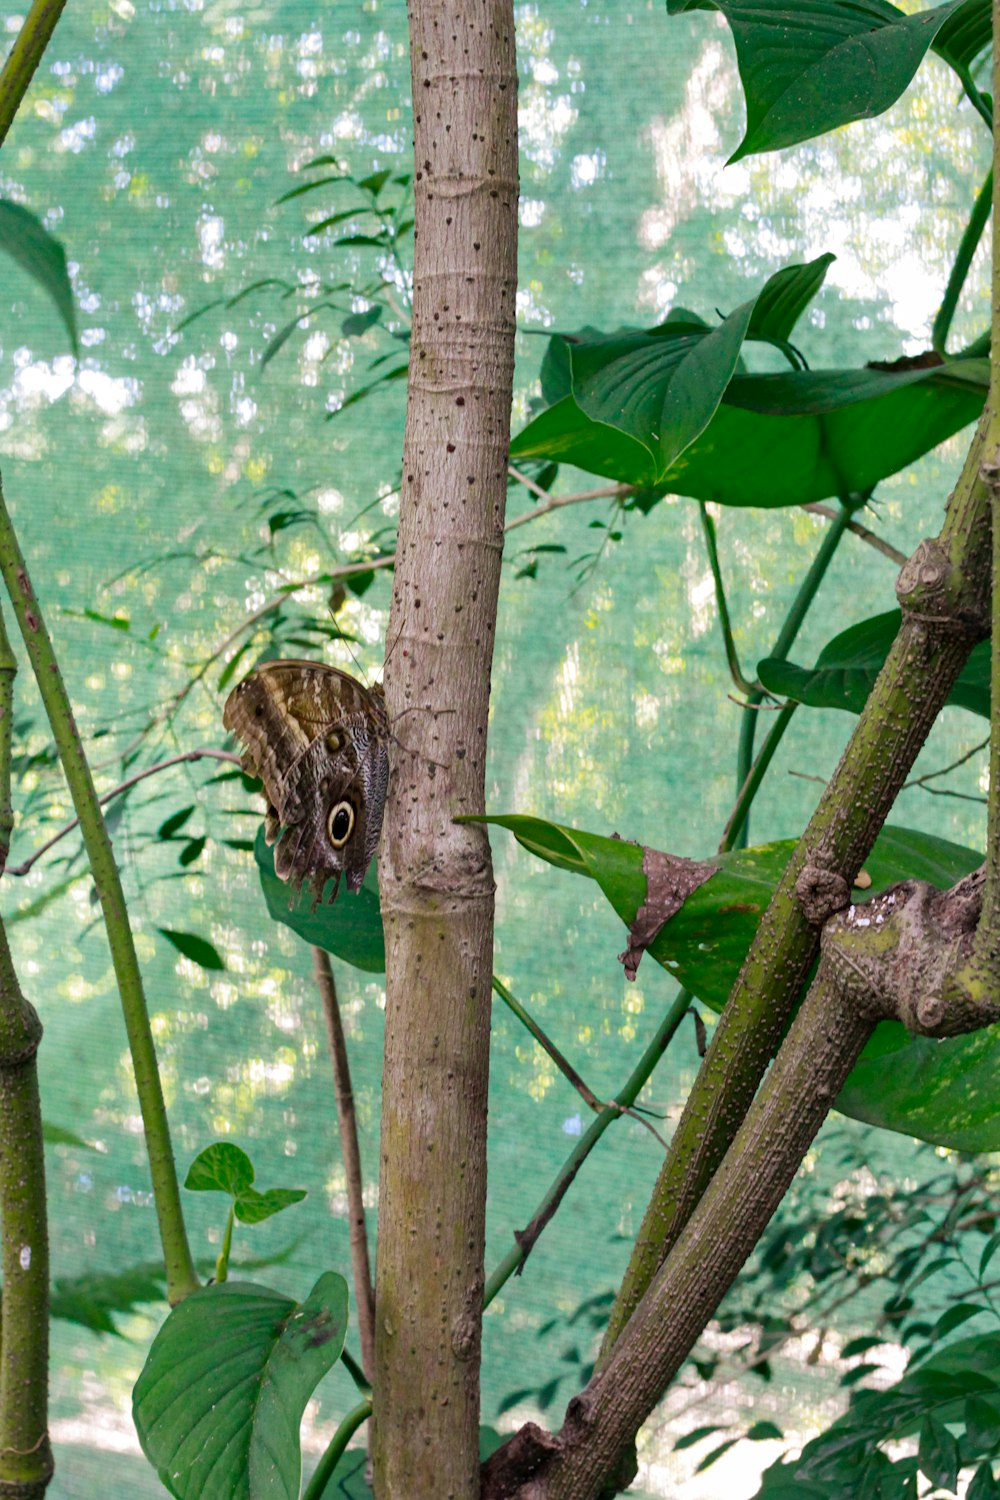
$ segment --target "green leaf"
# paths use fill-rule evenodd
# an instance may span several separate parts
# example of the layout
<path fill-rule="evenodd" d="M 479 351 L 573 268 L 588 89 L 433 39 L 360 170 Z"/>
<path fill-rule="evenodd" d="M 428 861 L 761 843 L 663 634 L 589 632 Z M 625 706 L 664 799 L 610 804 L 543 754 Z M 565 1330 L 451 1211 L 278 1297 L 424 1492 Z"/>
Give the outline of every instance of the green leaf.
<path fill-rule="evenodd" d="M 977 1469 L 966 1491 L 965 1500 L 996 1500 L 997 1488 L 993 1475 L 991 1464 L 985 1460 Z"/>
<path fill-rule="evenodd" d="M 153 1343 L 133 1394 L 133 1416 L 142 1447 L 166 1488 L 179 1500 L 298 1500 L 301 1464 L 299 1428 L 308 1398 L 342 1353 L 347 1326 L 348 1288 L 341 1274 L 326 1272 L 302 1304 L 253 1283 L 230 1281 L 199 1290 L 173 1309 Z"/>
<path fill-rule="evenodd" d="M 681 1451 L 698 1443 L 708 1436 L 720 1431 L 726 1430 L 725 1426 L 717 1424 L 711 1424 L 697 1427 L 684 1434 L 675 1442 L 673 1451 Z"/>
<path fill-rule="evenodd" d="M 991 12 L 989 0 L 967 0 L 944 24 L 938 31 L 933 50 L 960 73 L 969 68 L 975 58 L 991 44 Z"/>
<path fill-rule="evenodd" d="M 275 201 L 276 206 L 292 200 L 323 187 L 340 181 L 349 180 L 346 173 L 337 173 L 300 184 L 287 191 Z M 366 206 L 357 211 L 366 211 Z"/>
<path fill-rule="evenodd" d="M 306 1190 L 279 1188 L 260 1193 L 252 1189 L 244 1189 L 235 1200 L 235 1216 L 241 1223 L 252 1224 L 262 1222 L 289 1207 L 303 1200 L 307 1195 Z"/>
<path fill-rule="evenodd" d="M 97 1149 L 75 1133 L 65 1128 L 50 1123 L 42 1120 L 42 1136 L 44 1143 L 52 1145 L 67 1145 L 92 1151 Z"/>
<path fill-rule="evenodd" d="M 826 253 L 808 263 L 786 267 L 772 275 L 757 298 L 748 329 L 748 337 L 787 340 L 805 309 L 819 291 L 829 266 L 837 258 L 831 253 Z"/>
<path fill-rule="evenodd" d="M 752 300 L 742 305 L 715 329 L 677 332 L 683 325 L 667 325 L 650 331 L 616 334 L 570 345 L 569 354 L 573 398 L 590 421 L 611 428 L 644 448 L 649 458 L 642 482 L 655 484 L 708 425 L 734 372 L 754 307 Z"/>
<path fill-rule="evenodd" d="M 255 841 L 254 854 L 266 903 L 271 917 L 289 927 L 310 944 L 321 947 L 363 971 L 378 973 L 385 971 L 385 955 L 375 862 L 370 866 L 360 893 L 343 892 L 331 905 L 318 905 L 315 911 L 311 910 L 312 898 L 308 891 L 292 892 L 274 873 L 272 850 L 267 846 L 261 826 Z M 328 883 L 325 894 L 332 888 Z"/>
<path fill-rule="evenodd" d="M 235 1197 L 246 1192 L 255 1181 L 255 1170 L 247 1153 L 231 1142 L 217 1142 L 204 1149 L 192 1162 L 183 1186 L 190 1191 L 222 1191 Z"/>
<path fill-rule="evenodd" d="M 952 360 L 947 365 L 898 370 L 789 371 L 778 375 L 737 375 L 731 380 L 709 425 L 657 480 L 665 491 L 726 505 L 770 508 L 800 504 L 864 490 L 908 465 L 979 416 L 989 379 L 985 360 Z M 511 443 L 512 460 L 538 459 L 572 463 L 586 471 L 624 483 L 648 485 L 653 464 L 648 448 L 630 433 L 592 421 L 571 395 L 564 395 L 535 418 Z M 697 338 L 697 330 L 678 336 L 690 342 Z"/>
<path fill-rule="evenodd" d="M 962 8 L 963 0 L 908 16 L 882 0 L 723 0 L 668 0 L 668 13 L 677 14 L 694 9 L 720 9 L 733 32 L 747 112 L 747 133 L 729 161 L 735 161 L 748 154 L 779 149 L 819 136 L 842 125 L 884 113 L 904 92 L 941 28 Z"/>
<path fill-rule="evenodd" d="M 944 1041 L 910 1036 L 900 1024 L 880 1023 L 835 1105 L 842 1113 L 877 1126 L 968 1151 L 1000 1150 L 1000 1025 Z M 720 869 L 693 892 L 651 945 L 648 954 L 700 999 L 721 1010 L 795 844 L 787 840 L 718 857 Z M 562 869 L 594 879 L 626 926 L 632 922 L 645 897 L 646 885 L 639 845 L 518 815 L 492 815 L 481 821 L 509 829 L 526 849 Z M 928 834 L 886 826 L 864 866 L 872 880 L 872 895 L 904 878 L 924 879 L 944 889 L 981 865 L 982 855 Z"/>
<path fill-rule="evenodd" d="M 746 1432 L 745 1439 L 752 1441 L 758 1441 L 778 1439 L 782 1439 L 784 1435 L 781 1429 L 774 1423 L 768 1420 L 761 1420 L 754 1423 Z"/>
<path fill-rule="evenodd" d="M 712 1450 L 699 1462 L 694 1471 L 695 1474 L 700 1474 L 709 1468 L 740 1440 L 735 1438 L 724 1441 Z"/>
<path fill-rule="evenodd" d="M 171 929 L 158 928 L 159 933 L 183 956 L 196 963 L 206 970 L 217 971 L 225 969 L 225 963 L 214 946 L 208 941 L 196 935 Z"/>
<path fill-rule="evenodd" d="M 48 233 L 37 217 L 20 205 L 9 200 L 0 199 L 0 248 L 16 261 L 38 284 L 53 302 L 66 330 L 74 357 L 79 353 L 73 294 L 67 270 L 65 251 L 61 243 Z"/>
<path fill-rule="evenodd" d="M 962 1303 L 949 1308 L 937 1321 L 928 1337 L 929 1343 L 936 1343 L 940 1341 L 971 1318 L 989 1310 L 978 1304 Z"/>
<path fill-rule="evenodd" d="M 902 613 L 895 609 L 854 625 L 833 638 L 822 650 L 813 669 L 807 669 L 790 662 L 768 658 L 758 664 L 758 676 L 763 686 L 770 692 L 816 708 L 837 708 L 860 714 L 899 629 Z M 974 648 L 948 699 L 949 704 L 967 709 L 987 719 L 990 715 L 990 654 L 988 642 L 982 642 Z"/>
<path fill-rule="evenodd" d="M 982 1282 L 988 1267 L 1000 1246 L 1000 1232 L 993 1234 L 986 1243 L 981 1255 L 978 1273 L 978 1279 Z"/>
<path fill-rule="evenodd" d="M 972 1396 L 964 1403 L 965 1441 L 972 1453 L 995 1453 L 1000 1446 L 1000 1412 L 995 1404 L 979 1396 Z"/>
<path fill-rule="evenodd" d="M 953 1494 L 956 1490 L 959 1465 L 958 1445 L 955 1438 L 944 1424 L 931 1415 L 926 1415 L 921 1424 L 919 1442 L 919 1467 L 934 1487 L 944 1488 Z"/>
<path fill-rule="evenodd" d="M 357 180 L 356 185 L 359 189 L 368 192 L 377 197 L 380 192 L 392 175 L 391 169 L 382 169 L 364 178 Z"/>
<path fill-rule="evenodd" d="M 798 1459 L 774 1465 L 766 1472 L 757 1500 L 813 1500 L 854 1500 L 858 1483 L 857 1468 L 879 1445 L 921 1433 L 921 1466 L 936 1483 L 946 1484 L 958 1459 L 958 1447 L 944 1423 L 959 1423 L 968 1409 L 970 1392 L 978 1398 L 996 1391 L 1000 1371 L 1000 1334 L 958 1340 L 915 1373 L 908 1373 L 886 1390 L 854 1393 L 849 1410 L 806 1445 Z M 906 1495 L 916 1500 L 916 1486 L 910 1482 L 909 1460 L 903 1458 L 880 1476 L 882 1497 Z"/>
<path fill-rule="evenodd" d="M 363 335 L 375 324 L 380 320 L 383 310 L 380 305 L 373 305 L 363 312 L 351 314 L 342 321 L 341 332 L 346 337 L 359 337 Z"/>

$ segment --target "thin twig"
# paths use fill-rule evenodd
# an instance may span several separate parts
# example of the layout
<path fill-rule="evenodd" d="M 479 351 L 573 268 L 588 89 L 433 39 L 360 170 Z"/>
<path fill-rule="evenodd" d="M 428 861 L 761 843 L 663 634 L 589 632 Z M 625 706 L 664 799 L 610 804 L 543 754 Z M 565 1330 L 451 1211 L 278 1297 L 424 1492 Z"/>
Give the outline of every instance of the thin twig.
<path fill-rule="evenodd" d="M 698 507 L 715 590 L 717 608 L 730 675 L 737 689 L 748 696 L 760 685 L 748 680 L 742 672 L 734 639 L 719 559 L 715 525 L 704 501 L 698 501 Z"/>
<path fill-rule="evenodd" d="M 241 762 L 239 756 L 234 753 L 210 748 L 202 748 L 182 753 L 144 769 L 99 796 L 97 801 L 103 806 L 146 778 L 179 764 L 210 758 L 239 766 Z M 19 877 L 27 874 L 38 860 L 79 825 L 79 818 L 74 818 L 59 829 L 22 864 L 8 867 L 3 873 Z"/>
<path fill-rule="evenodd" d="M 374 1371 L 375 1329 L 375 1302 L 369 1257 L 363 1191 L 363 1179 L 354 1100 L 346 1042 L 340 1011 L 335 981 L 328 953 L 315 945 L 312 950 L 314 971 L 322 1003 L 333 1070 L 336 1101 L 346 1179 L 349 1234 L 363 1372 L 370 1382 Z"/>
<path fill-rule="evenodd" d="M 853 519 L 847 522 L 847 529 L 892 561 L 901 567 L 907 560 L 907 556 L 869 529 Z M 838 513 L 834 508 L 819 502 L 803 503 L 800 508 L 809 513 L 821 515 L 828 519 L 834 519 Z"/>
<path fill-rule="evenodd" d="M 945 775 L 967 763 L 971 758 L 990 745 L 990 737 L 988 736 L 970 750 L 946 767 L 917 778 L 913 778 L 905 783 L 902 791 L 916 786 L 926 786 L 927 782 Z"/>
<path fill-rule="evenodd" d="M 615 1101 L 604 1102 L 597 1097 L 573 1066 L 502 981 L 495 974 L 492 981 L 493 989 L 549 1056 L 592 1111 L 597 1115 L 609 1108 L 631 1116 L 646 1128 L 664 1148 L 668 1149 L 668 1144 L 651 1123 L 640 1115 L 634 1108 L 620 1105 Z"/>
<path fill-rule="evenodd" d="M 726 698 L 742 710 L 756 712 L 772 712 L 779 711 L 786 705 L 782 702 L 774 701 L 763 702 L 745 701 L 738 698 L 733 693 L 727 693 Z M 761 691 L 760 689 L 754 690 L 750 688 L 750 692 Z"/>

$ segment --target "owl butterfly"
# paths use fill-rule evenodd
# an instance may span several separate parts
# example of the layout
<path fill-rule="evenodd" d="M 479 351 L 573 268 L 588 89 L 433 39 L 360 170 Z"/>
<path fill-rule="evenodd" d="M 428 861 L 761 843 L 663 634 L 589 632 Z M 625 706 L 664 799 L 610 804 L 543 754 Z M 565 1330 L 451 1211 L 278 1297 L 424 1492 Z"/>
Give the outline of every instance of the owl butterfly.
<path fill-rule="evenodd" d="M 343 871 L 350 891 L 359 891 L 379 841 L 389 774 L 388 751 L 389 725 L 381 685 L 368 690 L 348 674 L 323 664 L 300 660 L 282 660 L 263 663 L 231 692 L 224 706 L 223 723 L 242 742 L 244 770 L 262 781 L 266 798 L 265 839 L 274 846 L 274 872 L 296 890 L 308 879 L 317 904 L 329 879 L 336 881 L 329 900 L 335 897 Z"/>

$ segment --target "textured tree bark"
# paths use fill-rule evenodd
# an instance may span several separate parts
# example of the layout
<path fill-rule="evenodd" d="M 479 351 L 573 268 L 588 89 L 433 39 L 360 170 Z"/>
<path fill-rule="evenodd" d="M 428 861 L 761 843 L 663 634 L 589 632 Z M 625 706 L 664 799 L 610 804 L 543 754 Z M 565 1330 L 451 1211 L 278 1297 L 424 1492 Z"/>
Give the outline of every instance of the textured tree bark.
<path fill-rule="evenodd" d="M 386 697 L 398 740 L 380 864 L 380 885 L 386 941 L 387 995 L 376 1294 L 374 1481 L 377 1500 L 471 1500 L 478 1495 L 478 1376 L 483 1288 L 486 1120 L 493 927 L 493 875 L 485 830 L 452 819 L 483 811 L 488 702 L 505 505 L 516 287 L 517 177 L 516 88 L 513 12 L 509 0 L 412 0 L 409 9 L 415 144 L 415 253 L 412 339 L 397 556 L 388 639 Z"/>

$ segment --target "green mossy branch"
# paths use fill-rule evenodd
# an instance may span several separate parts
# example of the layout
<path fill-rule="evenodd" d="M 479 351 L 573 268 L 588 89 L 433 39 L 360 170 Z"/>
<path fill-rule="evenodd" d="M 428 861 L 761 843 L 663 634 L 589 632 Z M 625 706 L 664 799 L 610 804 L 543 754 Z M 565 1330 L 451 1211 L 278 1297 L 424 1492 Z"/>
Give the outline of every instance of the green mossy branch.
<path fill-rule="evenodd" d="M 179 1188 L 146 1000 L 120 875 L 72 708 L 6 505 L 0 483 L 0 571 L 13 606 L 68 785 L 102 910 L 123 1010 L 145 1132 L 152 1184 L 164 1254 L 169 1301 L 174 1304 L 199 1286 L 189 1247 L 181 1209 Z"/>
<path fill-rule="evenodd" d="M 0 1225 L 2 1229 L 3 1284 L 0 1299 L 2 1346 L 0 1353 L 0 1495 L 25 1500 L 40 1500 L 53 1474 L 53 1463 L 47 1428 L 48 1370 L 48 1241 L 44 1153 L 36 1058 L 43 1030 L 36 1013 L 21 993 L 3 925 L 0 921 Z M 10 836 L 11 727 L 16 663 L 0 611 L 0 835 L 4 859 Z"/>
<path fill-rule="evenodd" d="M 841 882 L 846 895 L 974 644 L 987 633 L 991 525 L 988 496 L 980 472 L 990 407 L 986 408 L 936 542 L 922 544 L 901 573 L 898 590 L 904 621 L 863 713 L 763 919 L 679 1123 L 645 1217 L 609 1325 L 601 1358 L 604 1362 L 722 1160 L 776 1050 L 817 952 L 822 914 L 805 915 L 795 886 L 812 875 Z"/>

